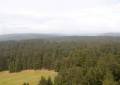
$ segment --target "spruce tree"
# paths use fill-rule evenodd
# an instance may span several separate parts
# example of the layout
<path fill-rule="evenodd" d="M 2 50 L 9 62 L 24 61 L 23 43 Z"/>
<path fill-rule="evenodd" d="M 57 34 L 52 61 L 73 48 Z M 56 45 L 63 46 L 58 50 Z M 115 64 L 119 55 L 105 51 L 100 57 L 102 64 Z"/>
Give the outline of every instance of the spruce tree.
<path fill-rule="evenodd" d="M 53 83 L 50 77 L 49 77 L 47 81 L 47 85 L 53 85 Z"/>
<path fill-rule="evenodd" d="M 29 83 L 27 82 L 28 83 L 24 82 L 23 85 L 29 85 Z"/>
<path fill-rule="evenodd" d="M 39 84 L 37 85 L 47 85 L 47 81 L 42 75 L 40 82 L 39 80 Z"/>

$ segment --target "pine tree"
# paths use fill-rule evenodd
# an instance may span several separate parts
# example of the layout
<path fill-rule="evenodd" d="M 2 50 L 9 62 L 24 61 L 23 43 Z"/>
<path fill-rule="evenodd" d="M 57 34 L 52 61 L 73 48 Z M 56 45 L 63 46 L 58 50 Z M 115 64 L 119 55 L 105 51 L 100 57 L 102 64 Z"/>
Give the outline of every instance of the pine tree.
<path fill-rule="evenodd" d="M 29 85 L 28 81 L 27 83 L 25 83 L 27 82 L 23 83 L 23 85 Z"/>
<path fill-rule="evenodd" d="M 47 85 L 53 85 L 53 83 L 50 77 L 49 77 L 47 81 Z"/>
<path fill-rule="evenodd" d="M 47 85 L 47 80 L 43 77 L 41 77 L 41 79 L 38 85 Z"/>

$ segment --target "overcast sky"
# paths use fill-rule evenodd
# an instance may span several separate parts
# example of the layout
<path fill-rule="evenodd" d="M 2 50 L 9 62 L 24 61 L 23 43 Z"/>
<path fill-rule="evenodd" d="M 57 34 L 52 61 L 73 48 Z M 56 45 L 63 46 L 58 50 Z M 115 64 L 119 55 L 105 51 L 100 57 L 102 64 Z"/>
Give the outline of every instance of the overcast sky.
<path fill-rule="evenodd" d="M 83 34 L 99 33 L 114 32 L 120 32 L 120 0 L 0 0 L 0 34 L 22 33 L 49 33 L 76 34 L 76 35 Z"/>

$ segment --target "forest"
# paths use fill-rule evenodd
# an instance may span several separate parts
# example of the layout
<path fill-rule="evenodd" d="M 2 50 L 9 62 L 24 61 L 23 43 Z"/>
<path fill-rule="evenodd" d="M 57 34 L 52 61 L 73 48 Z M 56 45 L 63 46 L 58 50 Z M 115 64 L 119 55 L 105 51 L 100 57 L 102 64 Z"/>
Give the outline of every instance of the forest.
<path fill-rule="evenodd" d="M 23 70 L 31 69 L 38 70 L 43 69 L 54 70 L 59 73 L 58 74 L 52 82 L 50 77 L 48 80 L 47 80 L 43 78 L 42 77 L 39 85 L 120 85 L 120 37 L 107 37 L 103 36 L 99 37 L 94 36 L 90 37 L 86 36 L 80 37 L 74 37 L 70 36 L 68 37 L 63 37 L 48 39 L 34 39 L 22 40 L 18 40 L 0 41 L 0 71 L 4 71 L 8 70 L 10 73 L 19 72 Z M 27 85 L 29 84 L 25 84 L 23 85 Z"/>

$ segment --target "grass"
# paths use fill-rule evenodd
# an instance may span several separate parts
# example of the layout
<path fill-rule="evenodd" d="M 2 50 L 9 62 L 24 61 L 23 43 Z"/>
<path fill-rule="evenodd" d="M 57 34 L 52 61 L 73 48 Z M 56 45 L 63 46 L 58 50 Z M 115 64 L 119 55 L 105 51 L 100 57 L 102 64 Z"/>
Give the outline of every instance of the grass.
<path fill-rule="evenodd" d="M 23 85 L 24 82 L 29 82 L 30 84 L 31 85 L 37 85 L 39 81 L 41 79 L 41 75 L 42 76 L 46 78 L 51 77 L 53 80 L 54 78 L 57 74 L 55 71 L 51 70 L 52 71 L 44 70 L 35 70 L 37 71 L 31 70 L 26 70 L 21 72 L 15 73 L 10 73 L 7 71 L 0 72 L 0 85 Z"/>

